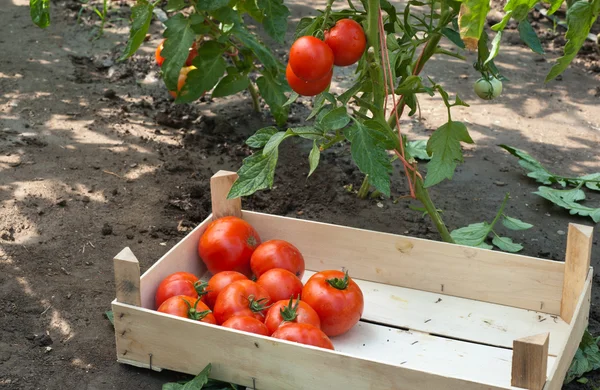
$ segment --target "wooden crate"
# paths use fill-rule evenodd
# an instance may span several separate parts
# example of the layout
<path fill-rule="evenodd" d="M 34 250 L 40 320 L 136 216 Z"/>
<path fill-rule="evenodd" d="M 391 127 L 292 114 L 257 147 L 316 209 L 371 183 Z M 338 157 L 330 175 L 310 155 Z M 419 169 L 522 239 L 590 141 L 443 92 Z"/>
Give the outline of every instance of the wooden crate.
<path fill-rule="evenodd" d="M 259 389 L 362 389 L 427 390 L 452 389 L 469 390 L 522 388 L 551 390 L 560 388 L 588 322 L 592 277 L 590 263 L 592 227 L 569 224 L 565 263 L 415 238 L 289 218 L 241 210 L 241 200 L 226 200 L 226 195 L 236 177 L 234 173 L 220 171 L 211 180 L 213 213 L 141 276 L 138 261 L 128 247 L 114 257 L 117 297 L 113 302 L 118 362 L 156 370 L 167 369 L 196 375 L 210 362 L 213 378 Z M 331 351 L 255 335 L 159 313 L 153 310 L 155 289 L 164 277 L 176 271 L 187 271 L 208 278 L 207 271 L 196 251 L 199 238 L 211 220 L 226 215 L 239 215 L 256 227 L 263 241 L 276 238 L 291 241 L 304 254 L 307 270 L 305 280 L 316 271 L 345 268 L 360 286 L 365 296 L 365 310 L 361 321 L 349 333 L 332 339 L 336 350 Z"/>

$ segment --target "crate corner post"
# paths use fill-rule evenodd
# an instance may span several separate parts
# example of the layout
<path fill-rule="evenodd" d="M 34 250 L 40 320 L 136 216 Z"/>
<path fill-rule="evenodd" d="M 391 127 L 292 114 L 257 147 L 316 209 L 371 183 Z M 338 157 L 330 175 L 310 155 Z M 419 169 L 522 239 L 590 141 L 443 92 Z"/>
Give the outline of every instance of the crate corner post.
<path fill-rule="evenodd" d="M 561 303 L 560 317 L 567 323 L 571 323 L 575 314 L 580 297 L 583 292 L 590 266 L 593 237 L 593 227 L 589 226 L 569 223 L 565 263 L 563 289 Z"/>
<path fill-rule="evenodd" d="M 550 333 L 543 333 L 536 335 L 513 340 L 513 349 L 511 379 L 511 386 L 532 390 L 542 390 L 546 382 L 547 374 L 548 350 Z"/>
<path fill-rule="evenodd" d="M 238 176 L 235 172 L 220 170 L 212 176 L 210 182 L 212 210 L 213 220 L 226 216 L 233 216 L 241 218 L 242 216 L 241 198 L 227 199 L 227 196 L 234 182 L 237 180 Z"/>
<path fill-rule="evenodd" d="M 114 263 L 115 281 L 117 303 L 118 302 L 140 307 L 141 305 L 140 282 L 140 271 L 139 262 L 129 247 L 126 247 L 113 258 Z"/>

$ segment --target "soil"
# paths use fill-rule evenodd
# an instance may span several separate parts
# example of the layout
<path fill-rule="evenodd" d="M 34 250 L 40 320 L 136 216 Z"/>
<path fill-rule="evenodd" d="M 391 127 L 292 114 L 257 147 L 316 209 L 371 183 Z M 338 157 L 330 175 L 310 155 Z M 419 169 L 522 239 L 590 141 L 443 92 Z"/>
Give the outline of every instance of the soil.
<path fill-rule="evenodd" d="M 251 153 L 243 141 L 258 129 L 274 123 L 265 106 L 255 114 L 248 93 L 216 100 L 204 98 L 191 105 L 174 105 L 162 83 L 152 55 L 164 28 L 158 20 L 152 23 L 148 41 L 130 61 L 116 63 L 128 35 L 129 4 L 123 0 L 114 2 L 103 37 L 93 40 L 98 25 L 89 9 L 83 13 L 81 25 L 76 23 L 79 1 L 52 2 L 52 25 L 45 31 L 32 26 L 26 0 L 0 0 L 0 46 L 4 54 L 0 62 L 0 389 L 160 389 L 163 383 L 186 377 L 172 372 L 157 373 L 116 363 L 113 328 L 104 316 L 114 297 L 112 257 L 127 245 L 137 255 L 143 272 L 210 212 L 209 177 L 220 169 L 237 170 L 243 158 Z M 466 123 L 476 144 L 465 146 L 465 163 L 458 168 L 452 181 L 435 186 L 430 193 L 451 229 L 486 220 L 491 221 L 506 192 L 512 194 L 506 213 L 535 225 L 528 231 L 507 234 L 524 245 L 522 254 L 562 261 L 568 222 L 591 224 L 589 219 L 573 216 L 532 194 L 538 186 L 524 175 L 516 160 L 496 145 L 506 143 L 528 151 L 554 172 L 571 175 L 600 172 L 600 83 L 597 52 L 586 53 L 556 81 L 544 85 L 543 80 L 557 54 L 556 39 L 545 39 L 547 55 L 539 58 L 512 38 L 512 29 L 496 63 L 508 78 L 503 95 L 492 103 L 477 100 L 471 86 L 478 77 L 472 68 L 473 54 L 467 62 L 444 58 L 433 60 L 423 71 L 469 103 L 472 107 L 453 109 L 453 117 Z M 318 170 L 307 180 L 309 144 L 292 139 L 282 146 L 274 188 L 245 199 L 245 209 L 426 238 L 440 239 L 432 224 L 400 197 L 407 195 L 407 181 L 397 172 L 392 181 L 393 197 L 359 200 L 349 188 L 359 188 L 363 177 L 349 158 L 348 145 L 339 145 L 324 153 Z M 403 120 L 403 128 L 412 139 L 423 139 L 447 119 L 439 97 L 421 99 L 421 117 Z M 311 108 L 311 99 L 302 98 L 291 107 L 290 126 L 302 125 Z M 312 3 L 293 1 L 290 33 L 299 18 L 315 12 Z M 600 332 L 600 289 L 595 285 L 590 322 L 592 332 Z M 332 87 L 335 92 L 351 84 L 351 70 L 337 70 Z M 600 266 L 599 230 L 595 231 L 592 264 Z M 599 194 L 588 193 L 587 204 L 600 206 Z M 592 373 L 589 385 L 600 382 L 600 376 Z M 285 47 L 279 47 L 277 54 L 285 61 Z M 536 26 L 543 34 L 544 21 L 538 21 Z M 584 388 L 579 383 L 565 388 Z"/>

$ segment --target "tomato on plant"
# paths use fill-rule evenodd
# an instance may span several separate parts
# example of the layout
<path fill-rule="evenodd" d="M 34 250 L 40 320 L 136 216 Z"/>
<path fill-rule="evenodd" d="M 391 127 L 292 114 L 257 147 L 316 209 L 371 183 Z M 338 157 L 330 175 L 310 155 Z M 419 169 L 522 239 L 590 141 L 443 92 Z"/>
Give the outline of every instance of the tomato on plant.
<path fill-rule="evenodd" d="M 305 262 L 303 257 L 299 250 L 293 244 L 283 240 L 269 240 L 259 245 L 251 256 L 250 264 L 252 271 L 257 278 L 261 277 L 263 273 L 276 268 L 286 269 L 294 274 L 300 279 L 303 277 L 305 269 Z"/>
<path fill-rule="evenodd" d="M 258 334 L 266 336 L 270 334 L 265 324 L 255 318 L 247 316 L 235 316 L 230 318 L 222 324 L 222 326 L 246 332 Z"/>
<path fill-rule="evenodd" d="M 208 269 L 213 275 L 223 271 L 237 271 L 247 276 L 251 276 L 250 263 L 250 259 L 252 254 L 261 241 L 259 236 L 255 229 L 247 222 L 237 217 L 229 216 L 214 220 L 202 235 L 199 242 L 198 249 L 199 255 L 206 265 Z"/>
<path fill-rule="evenodd" d="M 159 307 L 162 303 L 173 296 L 182 295 L 188 296 L 194 298 L 204 294 L 204 288 L 206 284 L 202 283 L 195 275 L 185 272 L 178 272 L 168 276 L 162 280 L 157 289 L 155 295 L 155 307 Z"/>
<path fill-rule="evenodd" d="M 161 56 L 161 53 L 164 47 L 164 43 L 166 39 L 163 39 L 159 45 L 158 45 L 156 50 L 155 51 L 155 56 L 156 62 L 159 67 L 161 67 L 165 59 L 165 58 Z"/>
<path fill-rule="evenodd" d="M 491 100 L 499 96 L 502 92 L 502 82 L 496 78 L 491 75 L 488 79 L 483 77 L 476 81 L 474 85 L 474 90 L 477 95 L 481 98 L 485 100 Z"/>
<path fill-rule="evenodd" d="M 319 80 L 328 75 L 332 69 L 334 61 L 334 56 L 330 47 L 318 38 L 311 36 L 304 36 L 296 40 L 290 49 L 289 60 L 289 64 L 294 74 L 304 81 L 314 81 Z"/>
<path fill-rule="evenodd" d="M 190 67 L 183 67 L 180 72 L 179 78 L 178 79 L 177 92 L 173 91 L 169 91 L 169 92 L 173 98 L 177 98 L 177 96 L 178 92 L 182 89 L 186 82 L 188 73 L 193 70 L 198 68 L 192 66 L 188 66 Z"/>
<path fill-rule="evenodd" d="M 334 27 L 329 30 L 325 31 L 325 38 L 324 42 L 330 47 L 334 55 L 334 64 L 337 66 L 346 66 L 354 64 L 360 59 L 364 52 L 366 47 L 366 37 L 362 26 L 357 22 L 351 19 L 341 19 L 336 23 Z"/>
<path fill-rule="evenodd" d="M 256 283 L 249 280 L 239 280 L 225 287 L 218 296 L 213 311 L 218 323 L 222 324 L 230 318 L 234 316 L 250 316 L 262 322 L 271 301 L 267 291 Z"/>
<path fill-rule="evenodd" d="M 185 63 L 185 66 L 192 66 L 192 61 L 193 63 L 194 58 L 198 56 L 198 51 L 197 44 L 195 41 L 192 45 L 192 47 L 190 48 L 188 56 Z"/>
<path fill-rule="evenodd" d="M 286 300 L 301 295 L 303 285 L 300 279 L 294 274 L 287 270 L 279 268 L 269 270 L 261 275 L 256 282 L 259 285 L 265 289 L 273 302 L 281 300 Z"/>
<path fill-rule="evenodd" d="M 295 342 L 308 345 L 334 350 L 333 344 L 327 335 L 320 329 L 310 324 L 304 323 L 287 323 L 280 326 L 271 336 L 271 337 Z"/>
<path fill-rule="evenodd" d="M 206 305 L 198 299 L 186 296 L 180 295 L 171 297 L 161 304 L 157 311 L 178 316 L 212 324 L 216 324 L 216 320 L 214 316 Z"/>
<path fill-rule="evenodd" d="M 304 323 L 312 325 L 320 329 L 320 320 L 318 315 L 313 308 L 303 301 L 298 299 L 292 299 L 288 300 L 281 300 L 272 305 L 268 311 L 264 321 L 269 331 L 269 335 L 273 333 L 284 323 Z"/>
<path fill-rule="evenodd" d="M 249 280 L 246 276 L 238 272 L 234 271 L 224 271 L 216 274 L 211 277 L 207 284 L 205 288 L 206 294 L 203 300 L 210 309 L 214 308 L 215 303 L 220 292 L 226 287 L 232 283 L 239 280 Z"/>
<path fill-rule="evenodd" d="M 317 312 L 321 321 L 321 329 L 330 337 L 341 335 L 349 330 L 359 321 L 363 311 L 364 305 L 364 300 L 362 292 L 357 284 L 346 273 L 336 270 L 320 271 L 313 275 L 306 283 L 302 292 L 302 299 Z"/>
<path fill-rule="evenodd" d="M 291 89 L 300 95 L 305 96 L 314 96 L 319 94 L 327 89 L 330 84 L 332 77 L 333 73 L 333 69 L 325 76 L 319 80 L 313 81 L 305 81 L 296 76 L 293 71 L 289 63 L 288 64 L 286 70 L 286 78 Z"/>

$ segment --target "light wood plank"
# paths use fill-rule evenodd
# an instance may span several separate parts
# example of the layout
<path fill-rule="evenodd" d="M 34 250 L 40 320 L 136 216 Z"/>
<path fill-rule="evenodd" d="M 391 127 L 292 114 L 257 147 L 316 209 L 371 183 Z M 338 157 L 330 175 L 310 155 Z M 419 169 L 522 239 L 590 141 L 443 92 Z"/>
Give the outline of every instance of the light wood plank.
<path fill-rule="evenodd" d="M 210 181 L 212 209 L 213 219 L 217 219 L 226 216 L 232 216 L 241 217 L 242 213 L 241 198 L 227 199 L 227 195 L 238 176 L 235 172 L 231 172 L 222 170 L 212 176 Z"/>
<path fill-rule="evenodd" d="M 511 386 L 533 390 L 541 390 L 546 382 L 548 362 L 548 358 L 549 332 L 544 334 L 536 335 L 514 340 L 513 349 L 511 378 Z"/>
<path fill-rule="evenodd" d="M 554 314 L 560 314 L 564 267 L 562 263 L 523 256 L 427 240 L 315 222 L 245 211 L 242 216 L 255 227 L 264 241 L 276 238 L 290 241 L 303 253 L 307 269 L 318 270 L 347 268 L 356 278 L 377 282 L 511 306 Z"/>
<path fill-rule="evenodd" d="M 351 272 L 350 275 L 362 290 L 365 302 L 362 318 L 369 321 L 464 340 L 508 348 L 512 348 L 514 340 L 534 334 L 550 332 L 550 355 L 557 356 L 569 336 L 569 325 L 557 316 L 528 310 L 423 291 L 371 282 L 354 278 Z M 304 283 L 313 275 L 314 271 L 306 271 L 303 279 Z"/>
<path fill-rule="evenodd" d="M 140 269 L 138 260 L 132 252 L 129 247 L 126 247 L 113 258 L 114 266 L 116 294 L 117 301 L 136 306 L 141 306 L 140 287 Z"/>
<path fill-rule="evenodd" d="M 584 286 L 590 265 L 593 236 L 593 227 L 574 224 L 569 224 L 566 253 L 565 266 L 565 274 L 562 292 L 561 311 L 561 316 L 568 324 L 572 320 Z"/>
<path fill-rule="evenodd" d="M 561 390 L 564 379 L 582 338 L 584 332 L 588 325 L 591 297 L 591 293 L 593 273 L 593 269 L 589 268 L 588 274 L 584 288 L 584 292 L 580 298 L 577 307 L 574 319 L 571 323 L 569 329 L 569 337 L 567 341 L 564 345 L 555 363 L 545 387 L 544 390 Z"/>
<path fill-rule="evenodd" d="M 209 215 L 206 220 L 199 225 L 165 254 L 144 273 L 141 278 L 141 297 L 142 307 L 151 309 L 155 309 L 155 296 L 156 290 L 161 281 L 167 276 L 172 273 L 180 271 L 189 272 L 201 278 L 208 271 L 198 254 L 198 244 L 200 237 L 207 227 L 212 221 L 212 215 Z"/>
<path fill-rule="evenodd" d="M 334 339 L 335 352 L 244 333 L 148 310 L 121 304 L 115 301 L 112 305 L 116 320 L 114 329 L 120 340 L 118 344 L 118 360 L 127 363 L 135 362 L 148 366 L 149 353 L 153 355 L 153 368 L 169 369 L 196 375 L 208 362 L 213 364 L 213 378 L 248 386 L 252 385 L 252 378 L 256 378 L 256 386 L 262 390 L 299 389 L 326 389 L 334 382 L 337 389 L 383 389 L 406 390 L 451 389 L 461 390 L 510 389 L 510 370 L 512 351 L 436 337 L 416 332 L 409 332 L 361 322 L 347 334 Z"/>

